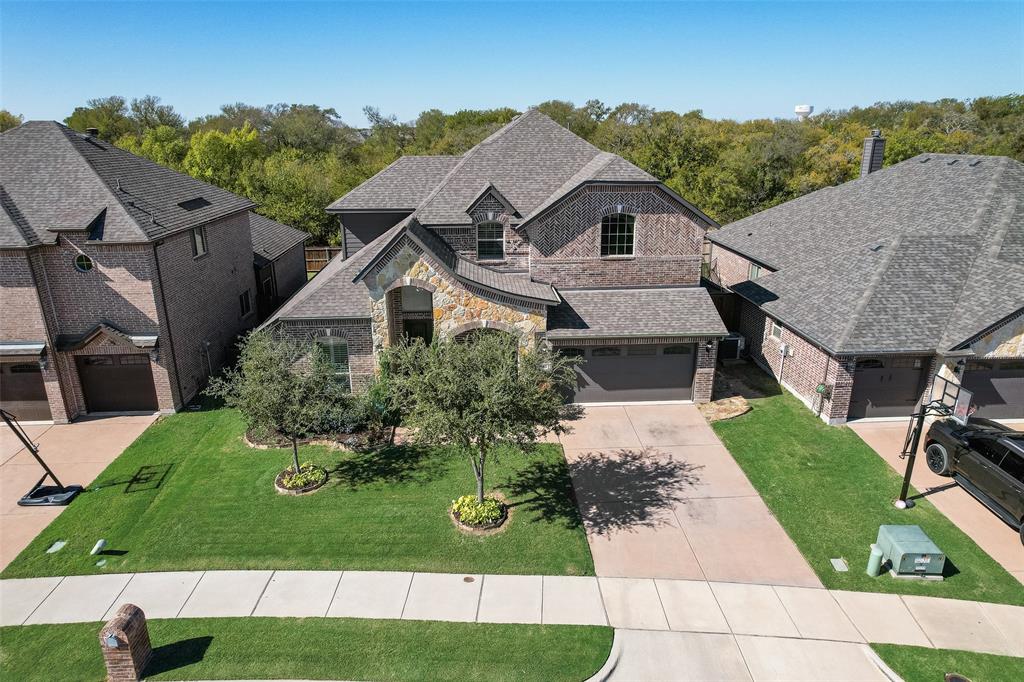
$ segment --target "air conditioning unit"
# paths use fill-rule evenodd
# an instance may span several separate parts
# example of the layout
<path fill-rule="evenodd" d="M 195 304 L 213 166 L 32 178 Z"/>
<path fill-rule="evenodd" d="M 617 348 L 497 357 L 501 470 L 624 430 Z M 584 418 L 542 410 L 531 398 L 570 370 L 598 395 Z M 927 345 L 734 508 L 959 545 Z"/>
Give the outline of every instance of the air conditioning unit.
<path fill-rule="evenodd" d="M 735 360 L 740 358 L 745 348 L 745 337 L 739 333 L 733 332 L 719 342 L 718 351 L 718 358 L 722 360 Z"/>

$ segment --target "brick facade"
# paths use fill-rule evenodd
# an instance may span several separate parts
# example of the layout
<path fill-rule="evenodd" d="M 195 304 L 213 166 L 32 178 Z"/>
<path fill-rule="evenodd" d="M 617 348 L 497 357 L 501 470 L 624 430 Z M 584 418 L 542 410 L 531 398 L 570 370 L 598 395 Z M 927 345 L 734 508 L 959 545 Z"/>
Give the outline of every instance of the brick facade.
<path fill-rule="evenodd" d="M 713 278 L 723 286 L 729 287 L 749 279 L 751 261 L 716 244 L 712 244 L 710 252 L 711 267 Z"/>
<path fill-rule="evenodd" d="M 86 405 L 75 362 L 76 355 L 149 353 L 159 410 L 174 411 L 192 399 L 210 374 L 219 370 L 232 352 L 237 335 L 255 323 L 256 290 L 247 210 L 205 226 L 209 253 L 195 260 L 192 253 L 191 230 L 174 234 L 157 243 L 117 244 L 89 241 L 85 232 L 63 232 L 57 244 L 0 252 L 0 297 L 5 317 L 0 334 L 2 340 L 44 341 L 47 345 L 42 374 L 54 422 L 67 422 L 86 412 Z M 151 351 L 128 347 L 101 334 L 86 346 L 69 352 L 57 351 L 57 337 L 81 337 L 102 322 L 131 334 L 158 336 L 158 346 Z M 244 318 L 240 314 L 239 293 L 248 288 L 254 312 Z M 94 266 L 83 272 L 74 266 L 75 257 L 85 254 Z"/>
<path fill-rule="evenodd" d="M 281 320 L 275 329 L 286 337 L 303 341 L 313 342 L 322 337 L 342 338 L 347 342 L 352 391 L 357 392 L 363 390 L 369 385 L 375 370 L 375 362 L 370 319 L 326 318 L 313 320 Z"/>
<path fill-rule="evenodd" d="M 107 673 L 107 682 L 137 682 L 141 680 L 146 667 L 153 657 L 152 647 L 145 615 L 138 606 L 131 604 L 123 604 L 112 619 L 105 624 L 98 634 L 101 649 Z"/>
<path fill-rule="evenodd" d="M 530 243 L 530 270 L 534 279 L 565 287 L 698 285 L 700 279 L 701 253 L 704 230 L 696 216 L 673 200 L 659 188 L 640 185 L 590 185 L 582 188 L 543 214 L 526 229 Z M 635 215 L 634 252 L 633 257 L 600 257 L 601 219 L 617 211 Z"/>
<path fill-rule="evenodd" d="M 835 358 L 811 343 L 792 330 L 781 325 L 781 339 L 772 335 L 771 318 L 758 308 L 747 301 L 741 301 L 739 332 L 745 337 L 747 351 L 752 359 L 798 397 L 821 418 L 830 423 L 840 423 L 846 420 L 852 391 L 854 358 Z M 818 384 L 824 384 L 831 395 L 828 399 L 817 391 Z M 785 357 L 780 352 L 781 344 L 786 344 L 790 350 Z"/>

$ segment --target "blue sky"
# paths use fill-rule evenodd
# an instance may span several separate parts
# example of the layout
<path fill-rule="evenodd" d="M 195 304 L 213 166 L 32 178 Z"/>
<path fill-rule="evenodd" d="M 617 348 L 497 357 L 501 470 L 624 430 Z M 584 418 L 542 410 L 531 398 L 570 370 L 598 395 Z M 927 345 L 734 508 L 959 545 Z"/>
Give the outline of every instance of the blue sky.
<path fill-rule="evenodd" d="M 363 125 L 362 106 L 370 104 L 407 121 L 424 109 L 486 108 L 507 105 L 521 109 L 547 99 L 637 101 L 662 109 L 701 109 L 709 116 L 741 119 L 790 116 L 795 103 L 812 103 L 818 110 L 870 104 L 878 100 L 959 98 L 1024 91 L 1024 0 L 997 3 L 717 2 L 398 3 L 258 2 L 33 3 L 1 1 L 0 10 L 0 106 L 30 118 L 61 119 L 90 97 L 159 95 L 187 117 L 216 112 L 221 104 L 238 101 L 254 104 L 298 102 L 334 107 L 349 124 Z"/>

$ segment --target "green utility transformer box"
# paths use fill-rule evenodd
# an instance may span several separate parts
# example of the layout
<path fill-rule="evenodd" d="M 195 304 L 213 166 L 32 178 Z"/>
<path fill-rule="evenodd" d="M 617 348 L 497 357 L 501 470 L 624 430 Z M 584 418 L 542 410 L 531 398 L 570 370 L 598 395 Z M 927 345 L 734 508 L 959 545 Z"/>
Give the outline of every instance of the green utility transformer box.
<path fill-rule="evenodd" d="M 892 572 L 897 576 L 921 576 L 933 578 L 942 578 L 946 557 L 918 525 L 882 525 L 879 529 L 877 544 L 882 551 L 884 560 L 890 563 Z"/>

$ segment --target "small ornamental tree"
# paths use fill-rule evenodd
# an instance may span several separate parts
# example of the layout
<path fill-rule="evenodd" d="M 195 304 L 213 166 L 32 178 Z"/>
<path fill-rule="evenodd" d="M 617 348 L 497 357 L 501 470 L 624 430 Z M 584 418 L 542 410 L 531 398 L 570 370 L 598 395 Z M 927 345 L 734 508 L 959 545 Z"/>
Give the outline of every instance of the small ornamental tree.
<path fill-rule="evenodd" d="M 333 366 L 320 346 L 276 337 L 266 330 L 251 333 L 240 346 L 240 356 L 236 367 L 226 370 L 223 376 L 212 379 L 205 393 L 224 399 L 226 404 L 239 410 L 250 433 L 263 440 L 280 434 L 292 443 L 293 472 L 299 473 L 298 440 L 322 434 L 345 419 L 350 400 L 346 387 L 338 380 Z"/>
<path fill-rule="evenodd" d="M 392 399 L 405 417 L 405 423 L 414 429 L 414 439 L 425 444 L 443 444 L 449 446 L 453 454 L 469 458 L 475 476 L 477 503 L 484 504 L 485 469 L 489 455 L 497 444 L 512 444 L 526 450 L 546 433 L 564 432 L 563 420 L 579 417 L 579 408 L 565 402 L 566 392 L 576 385 L 575 361 L 546 348 L 521 351 L 515 338 L 506 333 L 489 331 L 474 334 L 466 341 L 400 344 L 385 350 L 382 364 L 388 368 L 388 383 Z"/>

